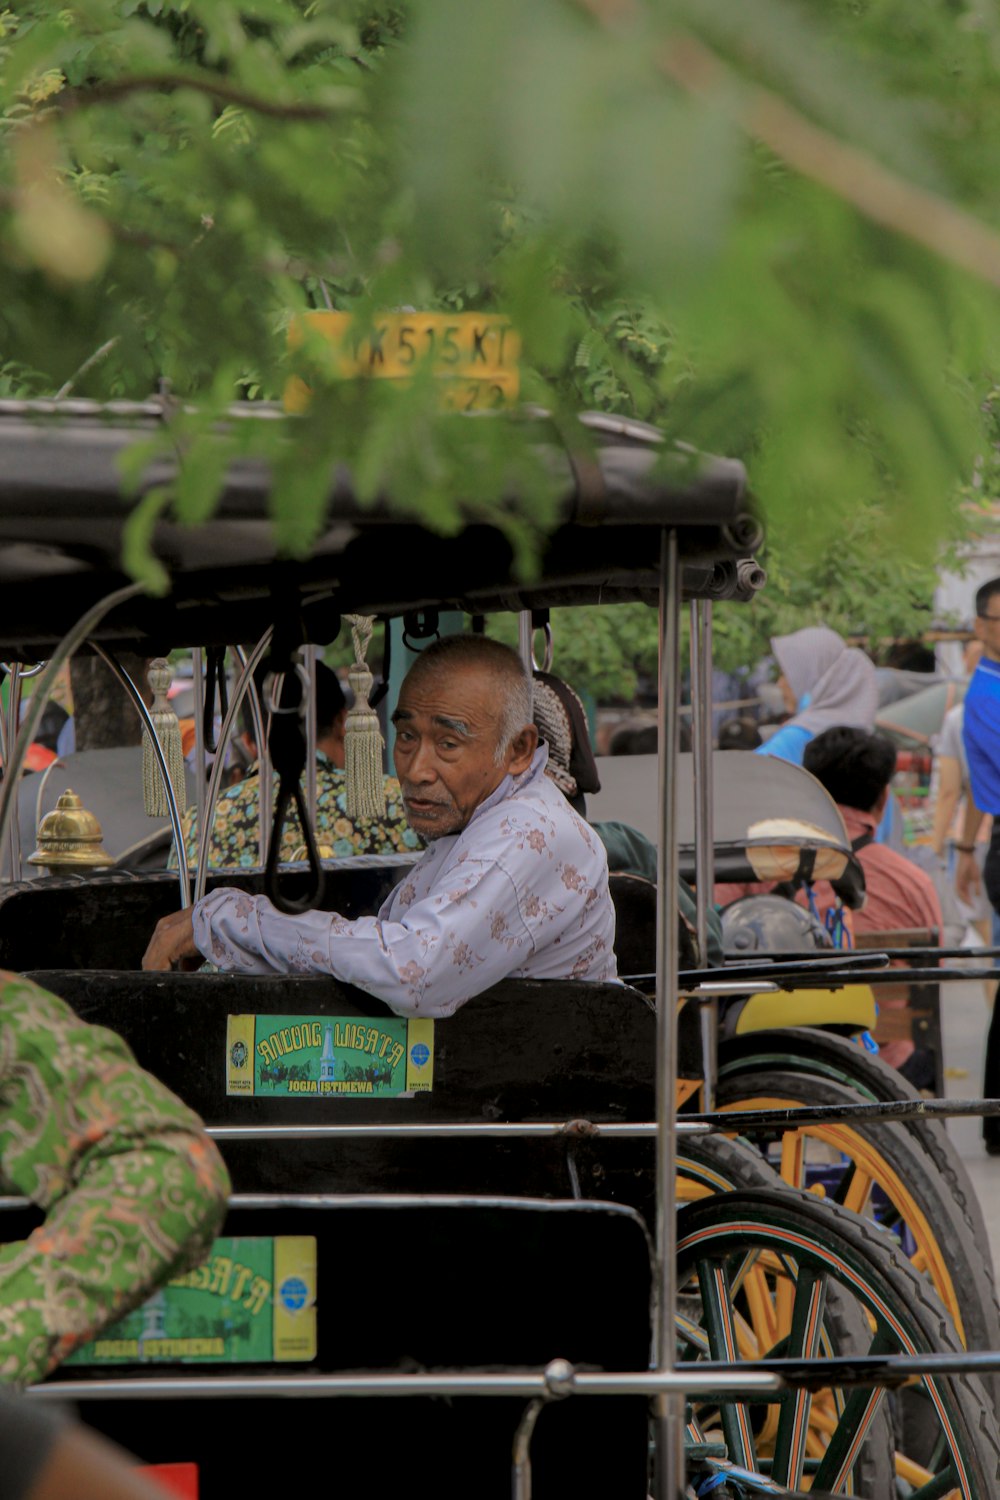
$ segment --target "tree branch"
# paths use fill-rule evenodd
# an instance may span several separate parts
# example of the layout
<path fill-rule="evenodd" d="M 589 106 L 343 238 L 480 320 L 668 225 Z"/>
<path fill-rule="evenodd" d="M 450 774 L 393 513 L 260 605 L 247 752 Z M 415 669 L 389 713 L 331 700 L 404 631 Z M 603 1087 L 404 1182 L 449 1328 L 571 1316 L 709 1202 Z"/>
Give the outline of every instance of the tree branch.
<path fill-rule="evenodd" d="M 154 73 L 105 81 L 82 89 L 68 89 L 51 101 L 64 112 L 115 101 L 139 92 L 171 92 L 181 89 L 191 89 L 262 115 L 284 120 L 330 120 L 340 112 L 335 106 L 315 103 L 280 102 L 257 96 L 221 78 L 195 74 Z"/>
<path fill-rule="evenodd" d="M 662 75 L 691 96 L 718 99 L 744 133 L 762 143 L 796 172 L 824 187 L 872 221 L 925 247 L 946 261 L 1000 288 L 1000 235 L 975 216 L 937 194 L 911 184 L 861 150 L 847 144 L 816 125 L 772 91 L 747 82 L 699 40 L 688 34 L 676 34 L 656 55 L 655 66 Z M 637 14 L 633 0 L 572 0 L 606 31 L 617 31 Z"/>
<path fill-rule="evenodd" d="M 104 343 L 85 360 L 82 364 L 57 391 L 54 399 L 59 400 L 69 395 L 81 376 L 107 356 L 120 341 L 120 336 L 116 335 Z"/>
<path fill-rule="evenodd" d="M 295 255 L 290 255 L 286 258 L 268 257 L 254 263 L 261 274 L 272 276 L 285 275 L 301 281 L 307 275 L 335 280 L 349 273 L 352 268 L 349 263 L 341 259 L 329 257 L 321 262 L 312 262 Z M 128 226 L 102 213 L 91 205 L 87 205 L 88 211 L 100 218 L 116 242 L 141 249 L 164 249 L 182 258 L 189 254 L 205 235 L 200 235 L 187 244 L 167 239 L 160 235 Z M 18 212 L 23 195 L 15 189 L 0 185 L 0 211 Z"/>

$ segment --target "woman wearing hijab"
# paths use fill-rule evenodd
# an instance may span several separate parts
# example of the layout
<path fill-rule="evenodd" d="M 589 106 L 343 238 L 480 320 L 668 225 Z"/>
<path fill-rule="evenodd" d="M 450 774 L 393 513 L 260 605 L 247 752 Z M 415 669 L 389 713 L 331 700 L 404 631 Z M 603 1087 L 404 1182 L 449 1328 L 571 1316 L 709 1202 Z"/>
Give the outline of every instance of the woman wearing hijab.
<path fill-rule="evenodd" d="M 801 764 L 806 745 L 820 732 L 836 726 L 856 728 L 871 732 L 878 707 L 878 693 L 874 665 L 860 649 L 848 647 L 836 632 L 822 625 L 771 638 L 772 650 L 781 671 L 779 682 L 792 717 L 756 751 Z"/>

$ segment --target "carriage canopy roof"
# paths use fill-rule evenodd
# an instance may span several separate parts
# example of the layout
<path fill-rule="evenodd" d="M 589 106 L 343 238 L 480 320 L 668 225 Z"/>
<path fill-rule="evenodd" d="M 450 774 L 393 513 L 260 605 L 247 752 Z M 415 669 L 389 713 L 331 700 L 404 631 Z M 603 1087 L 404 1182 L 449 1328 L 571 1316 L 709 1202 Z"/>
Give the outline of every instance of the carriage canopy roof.
<path fill-rule="evenodd" d="M 273 473 L 264 459 L 242 458 L 229 463 L 213 519 L 194 528 L 164 517 L 152 534 L 152 550 L 171 575 L 171 593 L 164 598 L 138 597 L 118 606 L 96 632 L 97 640 L 150 653 L 178 646 L 254 639 L 272 620 L 279 600 L 305 614 L 310 639 L 330 639 L 337 611 L 396 614 L 430 605 L 474 612 L 654 596 L 662 528 L 677 529 L 687 593 L 729 598 L 750 591 L 761 575 L 747 559 L 760 538 L 741 463 L 666 444 L 655 428 L 621 419 L 585 413 L 570 442 L 543 413 L 530 417 L 532 441 L 558 488 L 555 521 L 542 539 L 541 567 L 531 580 L 519 574 L 510 540 L 474 506 L 474 476 L 470 476 L 469 523 L 454 536 L 441 536 L 420 525 L 399 497 L 384 493 L 362 505 L 346 465 L 333 467 L 321 534 L 307 559 L 293 561 L 278 555 L 270 512 Z M 124 583 L 123 528 L 137 497 L 123 493 L 121 457 L 135 442 L 165 433 L 170 408 L 162 402 L 100 404 L 64 401 L 0 403 L 0 654 L 20 660 L 41 659 L 87 607 Z M 231 408 L 229 422 L 280 424 L 281 434 L 294 443 L 297 420 L 274 407 L 249 404 Z M 147 464 L 139 494 L 175 481 L 181 458 L 165 449 Z M 516 513 L 521 497 L 512 493 L 508 504 Z"/>

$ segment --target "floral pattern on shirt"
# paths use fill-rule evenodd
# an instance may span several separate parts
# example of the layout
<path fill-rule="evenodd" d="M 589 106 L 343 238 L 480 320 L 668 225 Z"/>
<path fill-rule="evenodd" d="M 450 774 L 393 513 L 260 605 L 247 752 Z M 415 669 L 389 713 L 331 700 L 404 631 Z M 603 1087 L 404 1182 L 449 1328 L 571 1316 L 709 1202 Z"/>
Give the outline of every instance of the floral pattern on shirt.
<path fill-rule="evenodd" d="M 316 841 L 324 858 L 341 858 L 356 855 L 384 855 L 419 852 L 423 843 L 406 821 L 399 784 L 395 777 L 384 777 L 386 808 L 383 818 L 349 820 L 346 809 L 346 775 L 321 751 L 317 753 Z M 257 868 L 261 863 L 259 848 L 259 773 L 255 772 L 241 782 L 222 791 L 218 799 L 209 854 L 209 869 Z M 296 807 L 289 808 L 282 835 L 280 858 L 283 863 L 304 859 L 304 839 Z M 198 855 L 197 809 L 191 808 L 182 822 L 189 867 L 196 866 Z M 170 864 L 176 866 L 176 856 L 172 850 Z"/>
<path fill-rule="evenodd" d="M 0 971 L 0 1189 L 23 1194 L 46 1211 L 46 1221 L 25 1240 L 0 1247 L 0 1381 L 22 1385 L 37 1382 L 78 1346 L 140 1303 L 158 1286 L 204 1260 L 224 1213 L 230 1184 L 221 1157 L 195 1114 L 136 1062 L 125 1042 L 110 1030 L 83 1023 L 64 1002 L 22 977 Z"/>
<path fill-rule="evenodd" d="M 374 916 L 348 921 L 335 914 L 315 912 L 293 917 L 280 916 L 263 897 L 242 897 L 224 887 L 208 895 L 194 908 L 194 937 L 200 950 L 224 968 L 246 973 L 300 971 L 304 958 L 315 972 L 329 973 L 382 999 L 398 1014 L 449 1016 L 468 999 L 507 977 L 615 980 L 614 921 L 604 849 L 544 772 L 546 753 L 543 747 L 523 776 L 506 781 L 478 808 L 463 832 L 435 840 Z"/>

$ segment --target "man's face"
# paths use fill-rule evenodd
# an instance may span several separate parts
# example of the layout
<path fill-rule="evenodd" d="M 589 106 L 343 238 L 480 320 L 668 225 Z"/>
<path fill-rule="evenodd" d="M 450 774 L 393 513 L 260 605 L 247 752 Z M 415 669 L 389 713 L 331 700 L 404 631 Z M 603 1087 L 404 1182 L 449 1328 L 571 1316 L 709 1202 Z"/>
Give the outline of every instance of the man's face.
<path fill-rule="evenodd" d="M 499 733 L 499 683 L 493 674 L 465 664 L 443 670 L 414 668 L 404 682 L 393 721 L 395 727 L 394 766 L 401 785 L 407 821 L 422 838 L 429 841 L 462 831 L 477 808 L 494 792 L 508 773 L 517 775 L 528 768 L 538 739 L 533 725 L 525 726 L 497 764 L 496 755 Z"/>
<path fill-rule="evenodd" d="M 983 653 L 989 660 L 1000 661 L 1000 593 L 995 593 L 986 601 L 983 614 L 976 618 L 975 629 L 977 639 L 982 642 Z"/>

